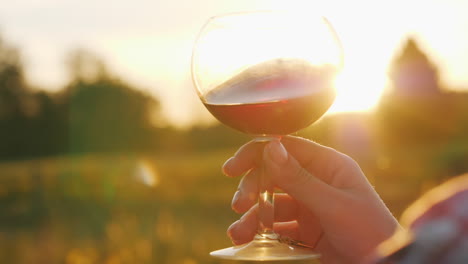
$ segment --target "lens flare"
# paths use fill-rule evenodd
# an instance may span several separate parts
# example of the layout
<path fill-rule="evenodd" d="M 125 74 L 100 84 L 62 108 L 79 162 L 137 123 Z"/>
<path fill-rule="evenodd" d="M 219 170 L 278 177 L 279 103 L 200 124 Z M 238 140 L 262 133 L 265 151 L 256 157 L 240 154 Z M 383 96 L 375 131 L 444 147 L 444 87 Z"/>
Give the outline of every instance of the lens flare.
<path fill-rule="evenodd" d="M 134 175 L 138 181 L 150 187 L 156 187 L 159 183 L 159 176 L 155 168 L 154 164 L 149 163 L 149 162 L 144 160 L 140 160 L 136 165 L 135 167 L 135 171 Z"/>

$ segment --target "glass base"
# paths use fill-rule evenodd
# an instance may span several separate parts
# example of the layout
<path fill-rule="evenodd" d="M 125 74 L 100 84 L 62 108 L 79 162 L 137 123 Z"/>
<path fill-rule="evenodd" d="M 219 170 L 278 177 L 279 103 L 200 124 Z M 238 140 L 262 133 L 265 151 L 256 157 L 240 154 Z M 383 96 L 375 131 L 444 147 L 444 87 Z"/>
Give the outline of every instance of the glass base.
<path fill-rule="evenodd" d="M 265 261 L 288 260 L 318 259 L 320 255 L 311 249 L 299 246 L 295 246 L 280 242 L 275 234 L 276 237 L 256 235 L 254 239 L 251 242 L 241 245 L 223 249 L 211 252 L 210 255 L 218 258 L 235 260 L 254 261 Z"/>

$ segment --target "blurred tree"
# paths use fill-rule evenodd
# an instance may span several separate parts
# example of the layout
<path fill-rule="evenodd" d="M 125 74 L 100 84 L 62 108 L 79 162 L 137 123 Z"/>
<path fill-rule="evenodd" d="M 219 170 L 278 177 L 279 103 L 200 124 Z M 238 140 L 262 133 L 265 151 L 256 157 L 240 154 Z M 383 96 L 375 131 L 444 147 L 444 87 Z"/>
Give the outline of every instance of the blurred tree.
<path fill-rule="evenodd" d="M 155 131 L 152 117 L 159 111 L 159 103 L 156 99 L 110 75 L 106 69 L 105 65 L 99 58 L 87 51 L 79 50 L 72 53 L 68 60 L 72 81 L 65 90 L 62 96 L 67 107 L 68 119 L 68 137 L 71 152 L 113 152 L 151 150 L 155 145 Z"/>
<path fill-rule="evenodd" d="M 34 119 L 30 120 L 31 131 L 29 149 L 29 153 L 33 156 L 46 156 L 62 154 L 66 152 L 68 148 L 67 143 L 67 125 L 66 114 L 63 103 L 58 100 L 57 94 L 48 93 L 43 91 L 38 91 L 34 93 L 34 98 L 38 109 Z"/>
<path fill-rule="evenodd" d="M 420 97 L 425 96 L 436 96 L 440 94 L 439 76 L 439 72 L 436 66 L 432 63 L 428 57 L 419 47 L 415 39 L 413 38 L 408 38 L 403 46 L 401 51 L 392 62 L 390 67 L 389 76 L 392 82 L 393 94 L 400 96 L 416 96 Z"/>
<path fill-rule="evenodd" d="M 101 58 L 91 52 L 84 49 L 76 49 L 69 53 L 68 57 L 66 59 L 66 64 L 68 68 L 70 80 L 74 82 L 93 82 L 110 77 L 105 64 Z"/>
<path fill-rule="evenodd" d="M 8 45 L 1 37 L 0 40 L 0 120 L 14 119 L 16 117 L 25 115 L 25 108 L 24 110 L 23 99 L 27 92 L 24 76 L 22 62 L 21 64 L 19 53 L 17 49 Z"/>
<path fill-rule="evenodd" d="M 444 143 L 453 131 L 454 125 L 457 121 L 456 114 L 456 110 L 452 104 L 450 97 L 446 93 L 441 91 L 439 83 L 439 76 L 437 68 L 430 60 L 426 54 L 420 49 L 414 39 L 409 38 L 403 46 L 402 50 L 395 58 L 390 67 L 389 77 L 392 81 L 391 91 L 382 98 L 378 109 L 379 111 L 378 115 L 381 120 L 380 124 L 382 129 L 381 134 L 388 147 L 414 147 L 418 146 L 423 147 L 428 144 L 435 145 Z"/>
<path fill-rule="evenodd" d="M 30 133 L 29 120 L 35 113 L 37 109 L 33 99 L 25 81 L 23 67 L 18 50 L 8 44 L 0 37 L 0 159 L 10 158 L 14 158 L 22 155 L 23 150 L 28 146 L 28 137 Z"/>
<path fill-rule="evenodd" d="M 468 120 L 466 116 L 468 101 L 467 93 L 457 93 L 442 89 L 439 80 L 439 72 L 436 66 L 419 47 L 414 39 L 408 38 L 402 50 L 395 58 L 390 67 L 389 76 L 392 82 L 391 88 L 382 98 L 376 113 L 379 142 L 380 146 L 387 154 L 391 152 L 395 156 L 405 153 L 418 153 L 414 157 L 414 164 L 425 155 L 427 160 L 439 161 L 427 163 L 426 174 L 442 175 L 441 168 L 446 171 L 451 171 L 447 167 L 460 167 L 459 164 L 466 163 L 467 159 L 459 159 L 463 155 L 468 154 L 466 133 L 468 133 L 467 126 Z M 462 147 L 453 148 L 454 144 Z"/>
<path fill-rule="evenodd" d="M 23 66 L 20 57 L 19 51 L 15 48 L 9 45 L 0 38 L 0 154 L 0 160 L 26 158 L 30 158 L 47 155 L 55 155 L 62 153 L 66 150 L 66 127 L 64 121 L 65 117 L 58 103 L 54 94 L 47 93 L 43 91 L 33 90 L 25 81 Z"/>
<path fill-rule="evenodd" d="M 194 126 L 191 130 L 186 133 L 187 142 L 189 142 L 187 150 L 200 151 L 204 151 L 216 149 L 229 148 L 236 148 L 247 142 L 252 139 L 252 137 L 234 130 L 220 123 L 216 123 L 215 125 L 209 126 Z"/>

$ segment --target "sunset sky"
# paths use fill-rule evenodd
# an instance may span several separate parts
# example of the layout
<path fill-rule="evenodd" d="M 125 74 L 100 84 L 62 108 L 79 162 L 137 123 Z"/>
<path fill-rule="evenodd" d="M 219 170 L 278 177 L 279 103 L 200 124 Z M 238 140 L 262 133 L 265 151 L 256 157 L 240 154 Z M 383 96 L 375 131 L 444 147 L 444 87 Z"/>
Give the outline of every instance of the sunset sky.
<path fill-rule="evenodd" d="M 66 84 L 68 76 L 64 64 L 67 53 L 76 48 L 84 48 L 93 52 L 105 60 L 111 71 L 127 81 L 157 96 L 161 100 L 164 112 L 175 124 L 183 125 L 206 114 L 193 89 L 189 70 L 191 50 L 199 29 L 209 17 L 224 13 L 241 11 L 271 9 L 294 9 L 320 11 L 333 23 L 342 41 L 345 51 L 345 67 L 338 81 L 339 95 L 332 111 L 357 111 L 369 109 L 376 103 L 386 82 L 386 68 L 407 35 L 415 36 L 422 48 L 440 68 L 443 82 L 456 89 L 468 88 L 468 0 L 404 0 L 388 1 L 356 0 L 352 1 L 340 0 L 317 1 L 293 0 L 151 0 L 17 0 L 3 2 L 0 9 L 0 34 L 8 42 L 18 47 L 22 53 L 28 80 L 32 84 L 45 89 L 56 90 Z"/>

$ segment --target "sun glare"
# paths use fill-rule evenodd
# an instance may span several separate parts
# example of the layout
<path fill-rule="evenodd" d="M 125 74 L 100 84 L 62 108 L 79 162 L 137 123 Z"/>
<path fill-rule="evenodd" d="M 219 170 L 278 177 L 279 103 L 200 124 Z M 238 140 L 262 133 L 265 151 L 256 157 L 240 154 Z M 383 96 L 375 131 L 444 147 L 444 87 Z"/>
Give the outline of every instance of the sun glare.
<path fill-rule="evenodd" d="M 336 81 L 337 96 L 334 103 L 328 112 L 350 112 L 367 111 L 372 109 L 377 104 L 379 99 L 383 92 L 386 82 L 386 77 L 384 72 L 380 72 L 373 69 L 367 65 L 363 65 L 360 67 L 351 67 L 345 68 L 337 78 Z"/>

